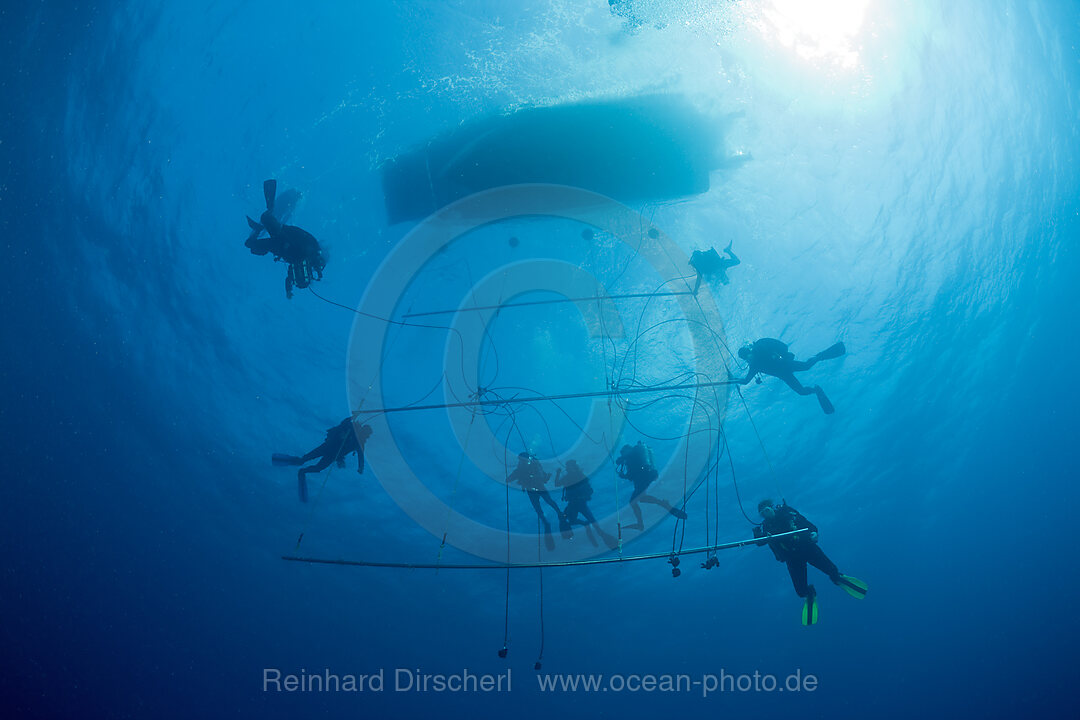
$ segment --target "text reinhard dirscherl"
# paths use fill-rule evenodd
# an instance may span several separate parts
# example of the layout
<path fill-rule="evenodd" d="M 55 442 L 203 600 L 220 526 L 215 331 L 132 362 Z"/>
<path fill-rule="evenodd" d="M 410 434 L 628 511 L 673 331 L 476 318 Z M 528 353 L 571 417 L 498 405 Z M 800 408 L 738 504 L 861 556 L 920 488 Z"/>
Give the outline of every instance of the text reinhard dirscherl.
<path fill-rule="evenodd" d="M 320 673 L 310 673 L 303 669 L 298 672 L 287 674 L 276 668 L 264 668 L 262 687 L 264 692 L 316 693 L 325 692 L 384 692 L 388 689 L 395 692 L 511 692 L 511 670 L 498 674 L 475 674 L 466 669 L 456 673 L 424 673 L 419 670 L 398 668 L 389 673 L 383 667 L 370 674 L 335 674 L 328 668 Z"/>
<path fill-rule="evenodd" d="M 722 669 L 718 674 L 707 673 L 696 676 L 685 674 L 537 674 L 537 689 L 543 693 L 583 693 L 604 692 L 627 693 L 700 693 L 704 698 L 715 693 L 778 692 L 814 692 L 818 687 L 817 676 L 798 670 L 784 677 L 756 672 L 749 674 L 732 674 Z M 478 674 L 467 669 L 450 673 L 425 673 L 418 669 L 398 668 L 391 670 L 381 668 L 369 674 L 336 674 L 328 668 L 320 672 L 308 672 L 305 668 L 287 674 L 276 668 L 263 668 L 263 692 L 310 693 L 402 692 L 425 693 L 508 693 L 512 691 L 511 670 L 496 674 Z"/>

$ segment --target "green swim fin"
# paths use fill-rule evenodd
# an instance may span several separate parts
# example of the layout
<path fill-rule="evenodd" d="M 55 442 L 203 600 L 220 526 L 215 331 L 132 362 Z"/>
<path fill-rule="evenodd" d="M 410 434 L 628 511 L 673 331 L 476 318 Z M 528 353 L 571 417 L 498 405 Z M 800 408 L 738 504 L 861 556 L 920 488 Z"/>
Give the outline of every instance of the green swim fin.
<path fill-rule="evenodd" d="M 840 580 L 837 584 L 850 595 L 858 599 L 864 599 L 868 591 L 868 587 L 866 583 L 856 578 L 844 575 L 840 575 Z"/>
<path fill-rule="evenodd" d="M 816 601 L 816 594 L 812 594 L 806 598 L 802 613 L 802 624 L 805 626 L 815 625 L 818 621 L 818 605 Z"/>

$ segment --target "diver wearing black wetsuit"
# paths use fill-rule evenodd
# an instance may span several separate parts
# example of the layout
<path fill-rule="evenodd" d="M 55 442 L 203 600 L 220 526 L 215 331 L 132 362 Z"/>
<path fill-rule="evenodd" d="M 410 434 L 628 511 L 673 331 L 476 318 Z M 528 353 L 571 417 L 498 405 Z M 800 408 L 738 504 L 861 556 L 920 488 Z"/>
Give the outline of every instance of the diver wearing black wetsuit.
<path fill-rule="evenodd" d="M 820 386 L 804 387 L 794 375 L 795 372 L 808 370 L 821 360 L 837 358 L 847 352 L 843 343 L 838 343 L 805 361 L 795 360 L 795 356 L 782 341 L 772 338 L 763 338 L 741 348 L 738 352 L 740 358 L 747 362 L 749 366 L 745 378 L 734 381 L 741 385 L 746 385 L 760 373 L 770 375 L 781 379 L 800 395 L 816 394 L 823 410 L 827 415 L 836 411 Z"/>
<path fill-rule="evenodd" d="M 728 258 L 722 258 L 714 247 L 706 251 L 693 251 L 689 263 L 698 273 L 693 293 L 697 294 L 703 279 L 715 277 L 725 286 L 730 282 L 725 270 L 739 265 L 741 261 L 732 251 L 732 242 L 723 249 Z"/>
<path fill-rule="evenodd" d="M 643 516 L 639 503 L 643 502 L 659 505 L 679 519 L 686 520 L 687 516 L 683 510 L 674 507 L 666 500 L 658 498 L 647 492 L 649 485 L 659 477 L 655 464 L 651 449 L 640 441 L 634 446 L 624 445 L 616 462 L 617 477 L 630 480 L 634 489 L 628 501 L 635 517 L 635 524 L 624 526 L 628 529 L 644 530 Z"/>
<path fill-rule="evenodd" d="M 372 428 L 365 424 L 354 430 L 352 417 L 348 417 L 335 426 L 327 430 L 324 442 L 301 457 L 274 453 L 273 458 L 274 465 L 283 466 L 299 466 L 318 458 L 320 462 L 308 467 L 301 467 L 298 472 L 298 488 L 301 501 L 307 502 L 306 473 L 320 472 L 336 462 L 339 467 L 344 467 L 345 458 L 354 451 L 357 455 L 357 472 L 363 474 L 365 467 L 364 445 L 372 433 Z"/>
<path fill-rule="evenodd" d="M 549 534 L 551 529 L 541 507 L 541 499 L 545 502 L 556 512 L 562 532 L 567 536 L 572 536 L 570 525 L 565 514 L 550 495 L 545 487 L 550 475 L 544 471 L 536 457 L 527 452 L 521 452 L 519 456 L 519 465 L 510 474 L 507 479 L 507 483 L 518 483 L 526 493 L 544 529 L 545 534 Z"/>
<path fill-rule="evenodd" d="M 255 255 L 273 254 L 276 260 L 284 260 L 289 266 L 286 281 L 286 296 L 291 299 L 293 286 L 303 289 L 307 288 L 313 280 L 321 280 L 326 264 L 325 256 L 315 237 L 301 228 L 281 223 L 274 213 L 276 193 L 276 181 L 268 180 L 263 183 L 267 209 L 262 214 L 258 223 L 251 219 L 247 219 L 252 232 L 244 244 Z M 264 229 L 270 237 L 259 237 Z"/>
<path fill-rule="evenodd" d="M 316 465 L 303 468 L 298 472 L 302 475 L 313 472 L 320 472 L 336 462 L 339 467 L 344 466 L 345 458 L 351 453 L 356 452 L 358 461 L 357 472 L 363 474 L 365 464 L 363 444 L 359 436 L 365 441 L 370 437 L 372 431 L 370 427 L 366 425 L 360 428 L 359 433 L 353 431 L 352 418 L 347 418 L 336 426 L 328 430 L 323 443 L 300 458 L 300 464 L 306 463 L 316 458 L 322 458 Z"/>
<path fill-rule="evenodd" d="M 812 565 L 825 573 L 834 584 L 840 585 L 843 577 L 834 563 L 828 558 L 817 544 L 818 528 L 797 511 L 784 503 L 775 507 L 767 500 L 759 504 L 759 511 L 764 519 L 762 525 L 754 528 L 754 537 L 764 538 L 757 545 L 768 544 L 778 562 L 785 562 L 797 594 L 804 598 L 815 594 L 814 586 L 808 585 L 807 564 Z M 766 536 L 791 532 L 797 530 L 808 530 L 809 532 L 777 539 L 770 539 Z"/>

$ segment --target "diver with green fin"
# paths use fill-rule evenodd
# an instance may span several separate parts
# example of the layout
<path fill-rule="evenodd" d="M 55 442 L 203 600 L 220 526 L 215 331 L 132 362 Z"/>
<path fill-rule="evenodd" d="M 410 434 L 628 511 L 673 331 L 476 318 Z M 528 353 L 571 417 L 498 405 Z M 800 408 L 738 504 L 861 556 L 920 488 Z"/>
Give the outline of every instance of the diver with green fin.
<path fill-rule="evenodd" d="M 786 563 L 796 593 L 805 600 L 801 621 L 805 625 L 815 625 L 818 619 L 817 594 L 813 585 L 808 584 L 807 565 L 812 565 L 827 575 L 832 582 L 857 599 L 863 599 L 869 590 L 865 582 L 852 577 L 843 575 L 817 544 L 818 528 L 800 513 L 783 502 L 779 505 L 774 505 L 772 500 L 766 498 L 757 505 L 764 522 L 754 528 L 754 536 L 762 539 L 756 544 L 763 545 L 768 544 L 777 561 Z M 805 532 L 780 538 L 771 537 L 800 530 Z"/>
<path fill-rule="evenodd" d="M 765 374 L 781 379 L 800 395 L 816 394 L 822 409 L 826 414 L 834 413 L 835 409 L 820 386 L 804 387 L 794 375 L 795 372 L 810 370 L 818 361 L 839 358 L 845 354 L 846 349 L 843 343 L 839 342 L 805 361 L 797 361 L 794 354 L 789 351 L 787 344 L 773 338 L 763 338 L 752 343 L 748 343 L 738 350 L 738 355 L 749 365 L 746 378 L 734 381 L 740 385 L 746 385 L 759 374 Z"/>

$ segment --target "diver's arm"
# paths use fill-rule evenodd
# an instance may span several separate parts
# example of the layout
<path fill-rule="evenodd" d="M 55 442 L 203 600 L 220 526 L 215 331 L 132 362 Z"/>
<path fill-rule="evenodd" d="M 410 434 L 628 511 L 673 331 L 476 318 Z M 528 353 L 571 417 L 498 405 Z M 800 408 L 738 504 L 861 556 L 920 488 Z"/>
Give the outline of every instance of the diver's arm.
<path fill-rule="evenodd" d="M 818 532 L 818 527 L 802 515 L 797 511 L 791 508 L 794 518 L 796 530 L 809 530 L 811 538 L 815 540 Z"/>
<path fill-rule="evenodd" d="M 760 372 L 752 362 L 749 366 L 746 377 L 735 381 L 733 381 L 740 385 L 746 385 Z"/>

